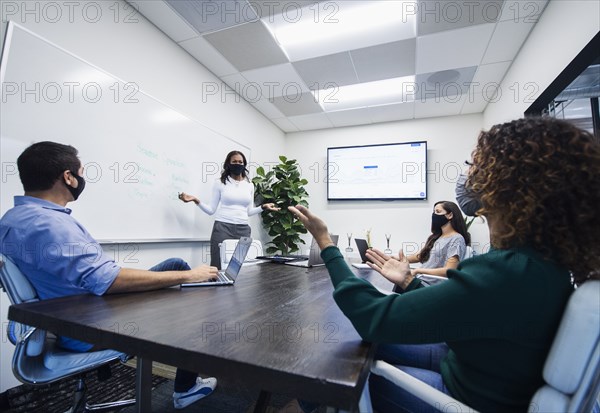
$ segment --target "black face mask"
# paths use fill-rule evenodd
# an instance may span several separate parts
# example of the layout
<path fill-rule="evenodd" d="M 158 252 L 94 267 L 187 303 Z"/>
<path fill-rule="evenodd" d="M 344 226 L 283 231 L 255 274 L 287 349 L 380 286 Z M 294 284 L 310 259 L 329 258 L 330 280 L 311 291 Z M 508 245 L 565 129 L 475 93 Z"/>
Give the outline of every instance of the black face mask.
<path fill-rule="evenodd" d="M 77 189 L 69 185 L 65 184 L 75 200 L 77 200 L 80 195 L 83 191 L 85 187 L 86 182 L 84 178 L 75 173 L 75 172 L 71 171 L 72 174 L 76 179 L 78 183 Z"/>
<path fill-rule="evenodd" d="M 242 175 L 242 174 L 245 170 L 245 165 L 241 164 L 229 164 L 229 168 L 230 174 L 235 175 Z"/>
<path fill-rule="evenodd" d="M 435 230 L 441 230 L 441 227 L 450 221 L 450 220 L 447 219 L 445 215 L 439 215 L 433 212 L 432 217 L 432 229 Z"/>
<path fill-rule="evenodd" d="M 471 189 L 466 187 L 467 175 L 465 174 L 461 174 L 458 179 L 456 185 L 455 191 L 456 197 L 457 202 L 461 210 L 468 216 L 476 216 L 477 211 L 482 208 L 482 204 L 478 197 Z"/>

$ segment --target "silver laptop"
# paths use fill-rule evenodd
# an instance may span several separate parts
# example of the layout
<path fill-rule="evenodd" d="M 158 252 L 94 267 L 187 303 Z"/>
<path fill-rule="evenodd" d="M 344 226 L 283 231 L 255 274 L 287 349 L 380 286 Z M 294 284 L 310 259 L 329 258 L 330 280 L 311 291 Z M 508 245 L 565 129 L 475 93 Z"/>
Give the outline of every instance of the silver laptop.
<path fill-rule="evenodd" d="M 324 265 L 323 261 L 320 254 L 320 249 L 315 239 L 313 237 L 312 241 L 308 259 L 304 260 L 283 262 L 287 265 L 302 267 L 310 267 Z M 331 235 L 331 239 L 337 247 L 339 236 L 337 235 Z"/>
<path fill-rule="evenodd" d="M 248 237 L 241 237 L 236 246 L 226 269 L 219 271 L 217 276 L 214 280 L 200 282 L 186 283 L 181 284 L 182 287 L 199 287 L 210 286 L 229 285 L 233 285 L 235 282 L 252 242 L 252 238 Z"/>

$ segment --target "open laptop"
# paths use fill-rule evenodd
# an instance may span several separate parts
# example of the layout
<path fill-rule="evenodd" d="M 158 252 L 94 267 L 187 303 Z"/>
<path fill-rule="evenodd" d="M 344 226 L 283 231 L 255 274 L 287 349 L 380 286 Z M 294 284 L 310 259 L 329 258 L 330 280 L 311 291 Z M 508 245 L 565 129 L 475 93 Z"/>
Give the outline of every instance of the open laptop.
<path fill-rule="evenodd" d="M 284 262 L 284 264 L 293 266 L 304 267 L 310 267 L 324 265 L 323 261 L 320 254 L 320 249 L 315 239 L 313 237 L 312 241 L 308 259 L 303 260 L 293 261 Z M 337 235 L 331 235 L 331 239 L 337 247 L 339 236 Z"/>
<path fill-rule="evenodd" d="M 362 263 L 352 263 L 352 266 L 356 268 L 363 269 L 370 269 L 369 265 L 365 264 L 368 260 L 366 253 L 369 247 L 367 242 L 365 239 L 361 239 L 355 238 L 355 242 L 362 261 Z"/>
<path fill-rule="evenodd" d="M 210 286 L 229 285 L 233 285 L 235 282 L 252 242 L 252 238 L 248 237 L 241 237 L 238 242 L 235 248 L 231 258 L 225 270 L 219 270 L 217 277 L 213 280 L 209 281 L 186 283 L 181 284 L 181 287 L 199 287 Z"/>

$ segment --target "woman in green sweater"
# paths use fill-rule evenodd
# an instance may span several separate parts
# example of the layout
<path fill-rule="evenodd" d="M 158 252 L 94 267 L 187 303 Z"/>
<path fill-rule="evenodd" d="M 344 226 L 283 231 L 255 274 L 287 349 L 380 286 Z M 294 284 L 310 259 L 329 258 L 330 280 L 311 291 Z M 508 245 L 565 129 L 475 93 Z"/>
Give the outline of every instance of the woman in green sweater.
<path fill-rule="evenodd" d="M 380 343 L 378 355 L 479 411 L 510 412 L 526 411 L 535 390 L 542 385 L 542 367 L 573 286 L 591 278 L 599 278 L 600 254 L 598 209 L 600 205 L 600 145 L 592 135 L 566 122 L 553 119 L 529 118 L 498 125 L 480 134 L 466 184 L 467 192 L 480 202 L 479 214 L 486 216 L 489 223 L 491 251 L 461 263 L 457 269 L 448 271 L 448 281 L 426 288 L 411 274 L 408 262 L 401 253 L 397 260 L 377 250 L 368 251 L 372 268 L 397 285 L 403 293 L 388 295 L 382 294 L 368 282 L 356 277 L 330 239 L 325 223 L 303 207 L 290 208 L 317 240 L 335 288 L 334 299 L 365 341 Z M 379 377 L 370 378 L 372 403 L 378 412 L 405 411 L 432 411 L 431 407 L 420 403 L 412 396 Z"/>

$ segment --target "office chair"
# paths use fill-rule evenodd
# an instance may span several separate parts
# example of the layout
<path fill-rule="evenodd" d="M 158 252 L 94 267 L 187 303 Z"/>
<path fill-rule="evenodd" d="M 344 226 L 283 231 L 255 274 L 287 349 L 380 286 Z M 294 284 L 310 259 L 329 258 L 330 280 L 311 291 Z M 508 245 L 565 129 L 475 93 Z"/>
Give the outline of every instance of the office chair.
<path fill-rule="evenodd" d="M 219 244 L 220 248 L 221 270 L 226 268 L 237 245 L 238 241 L 237 239 L 227 239 Z M 253 239 L 249 250 L 243 265 L 256 262 L 256 256 L 263 256 L 263 249 L 262 244 L 260 240 Z"/>
<path fill-rule="evenodd" d="M 433 275 L 427 274 L 417 274 L 417 278 L 421 279 L 425 284 L 430 285 L 434 285 L 447 280 L 447 277 Z M 465 254 L 462 260 L 465 260 L 471 258 L 475 255 L 473 248 L 470 246 L 466 246 Z"/>
<path fill-rule="evenodd" d="M 33 385 L 45 385 L 77 374 L 78 378 L 73 404 L 69 412 L 73 413 L 112 410 L 134 404 L 136 400 L 128 400 L 92 405 L 86 404 L 86 388 L 84 380 L 85 373 L 115 360 L 119 359 L 124 362 L 128 358 L 125 354 L 112 350 L 106 350 L 82 353 L 72 352 L 62 349 L 56 345 L 56 337 L 46 331 L 21 324 L 10 320 L 7 329 L 9 339 L 15 346 L 12 364 L 13 372 L 16 378 L 23 383 Z M 39 301 L 38 295 L 32 285 L 11 259 L 0 253 L 0 285 L 8 295 L 11 305 Z"/>
<path fill-rule="evenodd" d="M 574 291 L 569 300 L 551 348 L 544 365 L 543 376 L 545 383 L 534 395 L 529 406 L 529 413 L 542 412 L 586 412 L 597 411 L 596 399 L 600 391 L 600 280 L 586 282 Z M 475 412 L 471 408 L 389 364 L 382 361 L 376 361 L 371 368 L 371 373 L 381 376 L 413 394 L 432 406 L 444 406 L 458 412 Z"/>
<path fill-rule="evenodd" d="M 475 255 L 474 252 L 473 248 L 470 246 L 466 246 L 465 250 L 465 254 L 463 258 L 463 260 L 465 260 L 471 258 Z"/>

